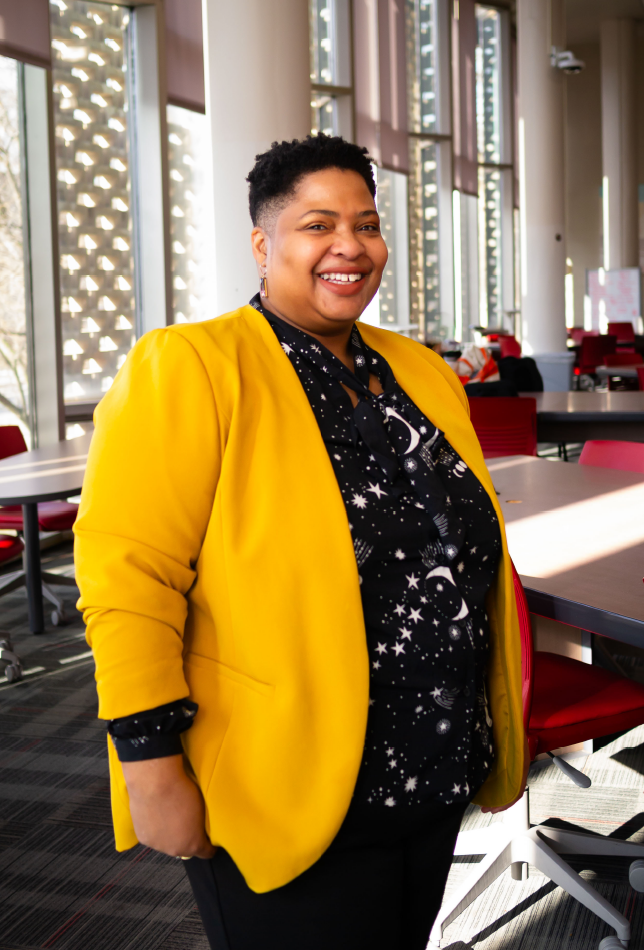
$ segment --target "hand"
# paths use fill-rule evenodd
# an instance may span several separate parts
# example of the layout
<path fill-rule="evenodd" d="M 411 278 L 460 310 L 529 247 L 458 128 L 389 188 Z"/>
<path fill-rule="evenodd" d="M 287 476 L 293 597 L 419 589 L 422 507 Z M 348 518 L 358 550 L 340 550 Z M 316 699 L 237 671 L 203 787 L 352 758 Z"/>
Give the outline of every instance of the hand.
<path fill-rule="evenodd" d="M 531 759 L 528 742 L 526 737 L 524 752 L 524 766 L 520 792 L 512 802 L 502 807 L 482 807 L 481 812 L 495 814 L 507 810 L 517 803 L 523 796 L 525 792 L 527 781 L 527 777 L 531 762 Z"/>
<path fill-rule="evenodd" d="M 168 757 L 121 763 L 129 795 L 130 809 L 136 835 L 140 843 L 174 857 L 196 857 L 207 859 L 214 855 L 215 849 L 207 838 L 205 830 L 205 809 L 201 792 L 193 780 L 185 772 L 182 754 Z"/>

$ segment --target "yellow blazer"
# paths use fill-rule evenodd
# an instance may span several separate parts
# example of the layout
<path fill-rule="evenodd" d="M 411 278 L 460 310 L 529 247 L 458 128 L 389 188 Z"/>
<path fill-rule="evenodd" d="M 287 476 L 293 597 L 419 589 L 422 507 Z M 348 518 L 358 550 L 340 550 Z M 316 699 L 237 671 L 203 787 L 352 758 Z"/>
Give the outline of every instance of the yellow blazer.
<path fill-rule="evenodd" d="M 96 411 L 96 424 L 75 532 L 76 573 L 89 643 L 95 655 L 100 718 L 120 717 L 188 696 L 200 705 L 194 725 L 184 736 L 184 749 L 205 799 L 209 839 L 229 852 L 251 888 L 260 893 L 282 886 L 311 866 L 332 842 L 349 807 L 363 751 L 368 705 L 369 667 L 357 568 L 346 511 L 313 411 L 295 372 L 265 318 L 248 305 L 212 321 L 151 331 L 139 341 Z M 489 603 L 492 637 L 489 686 L 496 752 L 494 769 L 477 798 L 480 804 L 504 806 L 520 792 L 524 751 L 519 630 L 507 546 L 503 534 L 503 556 Z M 502 524 L 502 513 L 469 418 L 467 399 L 457 377 L 434 352 L 392 332 L 361 325 L 364 340 L 387 359 L 400 385 L 446 436 L 487 489 Z M 109 748 L 116 847 L 122 851 L 137 844 L 122 771 L 110 740 Z"/>

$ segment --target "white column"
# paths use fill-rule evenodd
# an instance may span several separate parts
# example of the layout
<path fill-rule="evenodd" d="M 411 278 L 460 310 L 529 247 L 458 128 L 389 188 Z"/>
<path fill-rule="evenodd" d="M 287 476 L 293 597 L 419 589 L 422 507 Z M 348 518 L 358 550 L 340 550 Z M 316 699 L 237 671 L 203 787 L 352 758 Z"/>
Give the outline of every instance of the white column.
<path fill-rule="evenodd" d="M 268 149 L 274 140 L 302 138 L 310 131 L 310 83 L 308 3 L 304 0 L 204 0 L 204 30 L 206 77 L 206 109 L 211 121 L 212 141 L 215 236 L 216 305 L 213 316 L 234 309 L 247 302 L 258 289 L 258 278 L 250 247 L 251 222 L 248 211 L 248 186 L 245 179 L 255 160 L 255 155 Z"/>
<path fill-rule="evenodd" d="M 604 266 L 611 269 L 638 266 L 638 206 L 636 166 L 637 160 L 637 133 L 635 107 L 635 59 L 634 55 L 635 23 L 630 20 L 606 20 L 600 26 L 602 131 Z"/>
<path fill-rule="evenodd" d="M 522 329 L 524 352 L 538 354 L 564 351 L 566 347 L 565 312 L 564 115 L 564 77 L 561 71 L 551 66 L 550 53 L 561 17 L 561 0 L 518 0 L 517 10 L 518 32 L 519 140 L 521 239 Z M 556 45 L 563 42 L 558 35 Z"/>

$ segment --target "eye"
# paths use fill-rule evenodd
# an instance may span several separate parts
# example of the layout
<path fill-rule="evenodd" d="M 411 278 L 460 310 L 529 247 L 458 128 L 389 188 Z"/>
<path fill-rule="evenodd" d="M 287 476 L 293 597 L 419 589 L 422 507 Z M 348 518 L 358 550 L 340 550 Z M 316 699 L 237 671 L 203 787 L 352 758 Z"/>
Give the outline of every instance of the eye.
<path fill-rule="evenodd" d="M 360 227 L 359 230 L 363 231 L 365 230 L 377 233 L 379 233 L 380 229 L 379 225 L 371 223 L 370 224 L 366 224 Z"/>
<path fill-rule="evenodd" d="M 304 229 L 306 230 L 325 230 L 327 229 L 325 224 L 320 223 L 314 223 L 310 225 L 309 225 Z"/>

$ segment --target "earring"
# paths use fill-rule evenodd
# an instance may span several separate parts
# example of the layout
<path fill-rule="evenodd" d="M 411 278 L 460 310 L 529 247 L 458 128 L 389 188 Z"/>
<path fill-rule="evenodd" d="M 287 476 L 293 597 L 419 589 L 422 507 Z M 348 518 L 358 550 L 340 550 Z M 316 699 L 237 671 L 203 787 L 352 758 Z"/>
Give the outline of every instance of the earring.
<path fill-rule="evenodd" d="M 264 270 L 264 274 L 260 274 L 260 295 L 263 299 L 268 297 L 268 288 L 266 275 Z"/>

